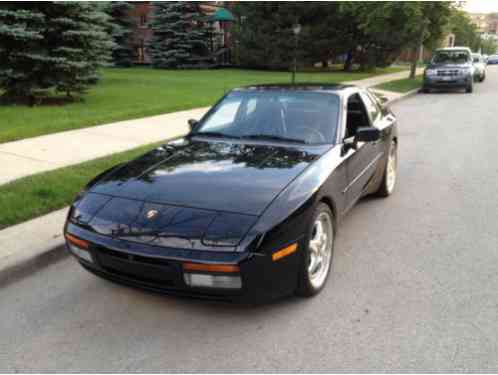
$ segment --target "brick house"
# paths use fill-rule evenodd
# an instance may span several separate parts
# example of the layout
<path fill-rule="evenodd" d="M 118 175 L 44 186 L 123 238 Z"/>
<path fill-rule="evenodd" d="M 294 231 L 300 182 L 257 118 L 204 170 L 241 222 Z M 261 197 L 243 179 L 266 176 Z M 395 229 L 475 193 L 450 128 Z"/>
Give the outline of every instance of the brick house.
<path fill-rule="evenodd" d="M 472 13 L 468 13 L 468 15 L 480 33 L 487 34 L 498 35 L 498 17 L 494 14 Z"/>
<path fill-rule="evenodd" d="M 412 61 L 415 55 L 417 55 L 418 60 L 423 61 L 429 61 L 432 57 L 433 51 L 427 48 L 423 47 L 422 50 L 415 50 L 411 48 L 403 50 L 397 60 L 406 62 L 408 61 Z M 454 47 L 455 40 L 455 36 L 452 32 L 445 35 L 438 48 Z"/>
<path fill-rule="evenodd" d="M 481 34 L 482 38 L 495 40 L 495 42 L 498 42 L 498 14 L 471 13 L 467 13 L 473 24 L 477 27 L 480 34 Z"/>
<path fill-rule="evenodd" d="M 234 19 L 229 10 L 233 3 L 220 1 L 209 1 L 203 2 L 199 5 L 201 12 L 206 16 L 206 20 L 211 26 L 210 50 L 213 55 L 219 64 L 224 65 L 230 63 L 230 52 L 232 44 L 232 36 L 230 30 L 232 26 Z M 147 51 L 147 45 L 150 41 L 153 33 L 148 24 L 152 16 L 153 10 L 153 3 L 149 1 L 142 2 L 132 2 L 134 8 L 130 11 L 130 15 L 135 21 L 135 28 L 132 33 L 131 40 L 136 52 L 137 59 L 135 64 L 151 64 L 151 59 Z"/>
<path fill-rule="evenodd" d="M 152 6 L 151 2 L 133 2 L 134 9 L 131 10 L 130 15 L 135 21 L 135 27 L 132 34 L 131 39 L 136 52 L 136 64 L 147 64 L 151 62 L 150 57 L 147 53 L 146 48 L 147 43 L 152 39 L 152 31 L 147 23 L 150 19 L 152 11 Z"/>

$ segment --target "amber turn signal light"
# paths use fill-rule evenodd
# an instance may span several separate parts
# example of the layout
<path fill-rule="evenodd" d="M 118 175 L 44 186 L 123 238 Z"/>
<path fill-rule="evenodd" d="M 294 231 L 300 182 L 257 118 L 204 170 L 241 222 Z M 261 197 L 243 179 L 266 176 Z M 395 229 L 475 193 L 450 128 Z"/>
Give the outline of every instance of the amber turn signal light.
<path fill-rule="evenodd" d="M 291 245 L 272 254 L 272 260 L 275 261 L 276 261 L 293 253 L 296 252 L 296 251 L 298 247 L 297 243 L 295 243 Z"/>
<path fill-rule="evenodd" d="M 196 271 L 207 272 L 230 273 L 236 273 L 241 271 L 238 265 L 220 264 L 212 264 L 190 263 L 183 263 L 183 270 L 189 272 Z"/>
<path fill-rule="evenodd" d="M 78 238 L 70 234 L 66 233 L 66 237 L 67 241 L 76 246 L 83 249 L 88 249 L 89 247 L 89 242 L 86 241 Z"/>

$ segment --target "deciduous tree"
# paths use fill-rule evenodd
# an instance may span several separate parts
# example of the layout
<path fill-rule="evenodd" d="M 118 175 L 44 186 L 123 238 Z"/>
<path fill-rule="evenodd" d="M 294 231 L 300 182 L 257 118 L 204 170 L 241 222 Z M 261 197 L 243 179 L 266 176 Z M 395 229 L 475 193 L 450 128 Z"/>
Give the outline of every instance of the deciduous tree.
<path fill-rule="evenodd" d="M 466 46 L 472 49 L 477 51 L 479 49 L 481 42 L 481 38 L 479 34 L 477 26 L 473 23 L 468 15 L 463 11 L 459 9 L 453 9 L 451 13 L 450 22 L 450 29 L 453 34 L 455 34 L 455 45 L 462 46 Z"/>
<path fill-rule="evenodd" d="M 447 20 L 446 15 L 451 4 L 443 2 L 380 2 L 356 1 L 339 3 L 287 2 L 256 3 L 246 2 L 239 2 L 234 9 L 241 21 L 236 33 L 236 37 L 240 59 L 243 65 L 262 68 L 287 68 L 292 60 L 293 44 L 292 24 L 297 20 L 302 24 L 299 47 L 300 61 L 308 63 L 325 62 L 339 55 L 348 55 L 347 68 L 351 67 L 353 61 L 359 63 L 363 69 L 389 65 L 403 49 L 441 37 L 443 27 Z"/>

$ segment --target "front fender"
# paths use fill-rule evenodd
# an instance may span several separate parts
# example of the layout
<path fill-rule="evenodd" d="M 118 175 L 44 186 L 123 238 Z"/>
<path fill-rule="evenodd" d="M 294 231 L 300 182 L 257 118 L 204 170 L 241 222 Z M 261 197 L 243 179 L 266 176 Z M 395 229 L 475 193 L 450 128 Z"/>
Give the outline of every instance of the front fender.
<path fill-rule="evenodd" d="M 280 245 L 285 245 L 285 240 L 294 241 L 304 234 L 313 208 L 317 201 L 324 199 L 331 203 L 335 214 L 342 212 L 345 203 L 341 193 L 346 182 L 346 173 L 343 162 L 344 158 L 341 154 L 341 145 L 336 145 L 311 164 L 283 190 L 267 208 L 257 222 L 251 229 L 239 246 L 239 251 L 258 251 L 261 244 L 266 244 L 268 239 L 260 240 L 263 234 L 267 237 L 272 233 L 279 233 Z M 293 238 L 283 235 L 283 233 L 291 233 Z M 272 246 L 277 244 L 272 240 Z M 259 243 L 255 242 L 259 237 Z"/>

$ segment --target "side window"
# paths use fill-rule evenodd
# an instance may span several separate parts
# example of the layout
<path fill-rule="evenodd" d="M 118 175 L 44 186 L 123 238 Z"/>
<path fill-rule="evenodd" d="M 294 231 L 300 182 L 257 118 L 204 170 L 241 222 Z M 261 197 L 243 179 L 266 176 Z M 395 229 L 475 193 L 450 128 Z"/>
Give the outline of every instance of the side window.
<path fill-rule="evenodd" d="M 372 122 L 373 125 L 377 120 L 380 114 L 380 110 L 376 102 L 366 93 L 361 93 L 361 98 L 362 98 L 368 113 Z"/>
<path fill-rule="evenodd" d="M 348 98 L 347 107 L 346 130 L 345 135 L 345 139 L 355 136 L 358 128 L 361 127 L 367 127 L 371 125 L 368 119 L 368 115 L 366 111 L 364 103 L 359 94 L 353 94 Z"/>

